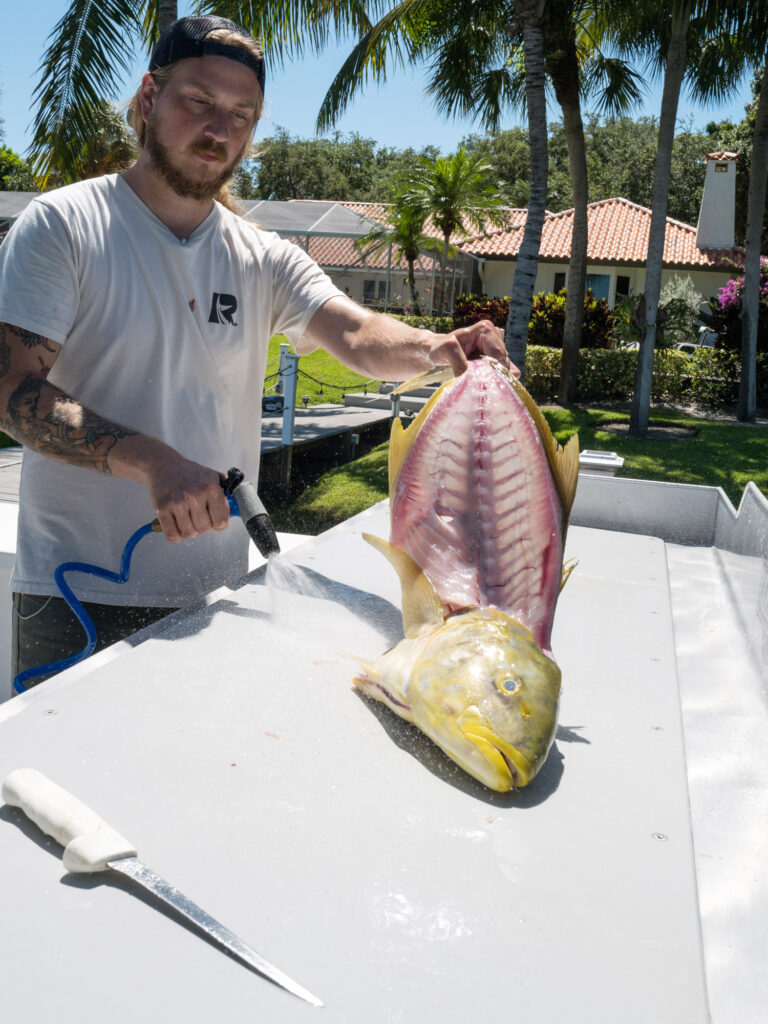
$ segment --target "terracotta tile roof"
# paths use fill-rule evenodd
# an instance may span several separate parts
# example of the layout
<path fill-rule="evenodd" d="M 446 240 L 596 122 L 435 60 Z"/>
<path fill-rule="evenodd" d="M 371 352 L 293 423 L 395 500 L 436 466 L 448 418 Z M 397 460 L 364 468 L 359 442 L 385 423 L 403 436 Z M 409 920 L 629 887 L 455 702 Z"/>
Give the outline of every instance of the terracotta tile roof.
<path fill-rule="evenodd" d="M 705 160 L 709 160 L 722 161 L 731 160 L 738 161 L 738 154 L 733 152 L 723 151 L 718 151 L 706 155 Z"/>
<path fill-rule="evenodd" d="M 587 257 L 591 263 L 645 265 L 652 211 L 622 198 L 613 198 L 588 205 L 589 240 Z M 664 262 L 668 266 L 731 269 L 731 261 L 743 262 L 744 250 L 739 247 L 728 249 L 697 249 L 696 244 L 696 228 L 667 217 Z M 573 214 L 572 209 L 556 214 L 547 214 L 542 233 L 540 259 L 567 262 L 570 255 Z M 485 257 L 516 258 L 522 240 L 525 217 L 510 230 L 494 232 L 459 245 L 463 250 L 474 255 Z"/>
<path fill-rule="evenodd" d="M 387 247 L 377 253 L 363 257 L 354 240 L 350 238 L 314 236 L 309 239 L 309 254 L 315 262 L 324 268 L 386 270 L 388 259 Z M 432 258 L 422 254 L 416 265 L 416 270 L 431 274 L 432 270 Z M 392 269 L 407 271 L 407 262 L 402 258 L 398 263 L 393 254 Z M 290 239 L 295 244 L 304 248 L 305 238 L 297 236 Z"/>
<path fill-rule="evenodd" d="M 309 243 L 309 253 L 315 261 L 323 267 L 339 269 L 355 269 L 386 270 L 388 254 L 386 248 L 375 254 L 369 255 L 363 259 L 359 250 L 352 239 L 311 236 Z M 387 222 L 389 204 L 365 202 L 339 201 L 339 205 L 358 215 L 383 224 Z M 416 264 L 416 269 L 431 275 L 433 260 L 431 256 L 422 254 Z M 522 209 L 509 208 L 508 212 L 511 224 L 524 224 L 527 211 Z M 424 233 L 433 237 L 443 237 L 428 220 Z M 399 262 L 393 261 L 392 268 L 407 271 L 407 262 L 402 258 Z M 291 239 L 300 246 L 304 246 L 304 238 L 296 237 Z M 453 240 L 455 245 L 460 242 L 461 238 L 457 236 Z M 467 222 L 467 229 L 471 234 L 474 230 Z M 292 200 L 291 202 L 301 203 L 307 200 Z"/>
<path fill-rule="evenodd" d="M 389 204 L 360 202 L 345 202 L 339 204 L 363 217 L 382 223 L 386 223 L 389 208 Z M 508 215 L 510 226 L 514 226 L 518 224 L 524 224 L 527 212 L 525 209 L 509 207 L 506 211 Z M 425 225 L 425 235 L 442 238 L 442 234 L 434 225 L 430 218 Z M 475 236 L 478 232 L 465 218 L 464 227 L 470 236 Z M 466 240 L 467 235 L 455 235 L 451 241 L 455 244 L 460 244 L 462 240 Z"/>

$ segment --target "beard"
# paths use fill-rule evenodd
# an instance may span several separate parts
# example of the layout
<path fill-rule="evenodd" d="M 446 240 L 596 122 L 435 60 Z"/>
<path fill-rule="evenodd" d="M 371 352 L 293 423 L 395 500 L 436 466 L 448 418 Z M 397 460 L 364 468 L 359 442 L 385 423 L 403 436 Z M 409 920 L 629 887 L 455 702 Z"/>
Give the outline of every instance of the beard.
<path fill-rule="evenodd" d="M 213 199 L 232 177 L 247 148 L 248 142 L 244 145 L 234 159 L 228 164 L 213 178 L 199 177 L 192 177 L 174 166 L 169 149 L 160 140 L 153 117 L 146 122 L 144 146 L 154 168 L 179 196 L 199 200 Z M 211 140 L 199 140 L 189 145 L 187 152 L 194 154 L 213 154 L 222 161 L 226 160 L 226 148 L 221 144 Z"/>

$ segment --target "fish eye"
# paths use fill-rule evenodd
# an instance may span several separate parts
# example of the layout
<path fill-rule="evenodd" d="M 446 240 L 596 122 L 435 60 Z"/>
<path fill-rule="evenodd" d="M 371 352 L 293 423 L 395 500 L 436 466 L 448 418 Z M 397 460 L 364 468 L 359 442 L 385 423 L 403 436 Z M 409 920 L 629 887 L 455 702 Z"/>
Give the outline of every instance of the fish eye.
<path fill-rule="evenodd" d="M 501 693 L 511 696 L 517 695 L 521 690 L 523 682 L 521 677 L 514 673 L 502 673 L 496 680 L 496 684 Z"/>

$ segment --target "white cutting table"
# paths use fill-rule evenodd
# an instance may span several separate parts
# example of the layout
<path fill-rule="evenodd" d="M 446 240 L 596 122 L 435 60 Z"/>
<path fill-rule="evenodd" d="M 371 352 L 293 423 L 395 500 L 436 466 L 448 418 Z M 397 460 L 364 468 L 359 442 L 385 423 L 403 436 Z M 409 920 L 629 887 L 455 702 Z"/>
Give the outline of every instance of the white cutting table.
<path fill-rule="evenodd" d="M 373 658 L 400 637 L 399 586 L 389 565 L 359 537 L 364 530 L 388 536 L 385 504 L 293 550 L 287 557 L 311 570 L 317 597 L 264 587 L 257 572 L 239 589 L 218 592 L 207 607 L 174 616 L 141 644 L 111 660 L 97 657 L 0 707 L 0 779 L 17 766 L 37 767 L 90 805 L 137 845 L 142 860 L 327 1003 L 315 1010 L 228 958 L 115 877 L 65 877 L 58 848 L 16 811 L 0 806 L 0 985 L 4 1019 L 22 1022 L 248 1021 L 431 1024 L 489 1019 L 545 1024 L 568 1020 L 610 1024 L 705 1024 L 708 1017 L 665 547 L 659 539 L 572 526 L 567 551 L 581 560 L 560 598 L 553 642 L 564 680 L 558 736 L 545 767 L 530 788 L 506 795 L 493 794 L 461 772 L 415 729 L 353 692 L 354 656 Z"/>

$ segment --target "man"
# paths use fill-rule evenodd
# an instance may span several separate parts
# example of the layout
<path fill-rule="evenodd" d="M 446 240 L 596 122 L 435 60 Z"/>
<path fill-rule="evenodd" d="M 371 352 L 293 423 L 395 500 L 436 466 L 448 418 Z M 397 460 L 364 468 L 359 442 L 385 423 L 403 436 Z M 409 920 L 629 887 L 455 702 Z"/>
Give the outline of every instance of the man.
<path fill-rule="evenodd" d="M 135 550 L 130 580 L 122 587 L 84 575 L 76 584 L 104 646 L 244 573 L 247 567 L 247 535 L 243 529 L 226 530 L 230 511 L 220 485 L 220 472 L 234 463 L 255 483 L 259 467 L 260 411 L 268 339 L 278 331 L 287 335 L 301 354 L 321 346 L 352 368 L 372 377 L 397 380 L 444 363 L 460 374 L 472 354 L 487 353 L 507 362 L 499 330 L 486 322 L 445 336 L 415 329 L 357 306 L 296 246 L 258 229 L 215 201 L 247 148 L 263 103 L 264 67 L 256 42 L 226 18 L 181 18 L 162 34 L 132 106 L 142 148 L 135 164 L 127 172 L 82 182 L 39 197 L 28 207 L 0 250 L 0 427 L 28 448 L 23 468 L 14 591 L 13 673 L 79 652 L 83 633 L 57 593 L 52 574 L 62 561 L 80 560 L 116 570 L 124 543 L 138 526 L 157 516 L 169 545 L 146 542 Z"/>

